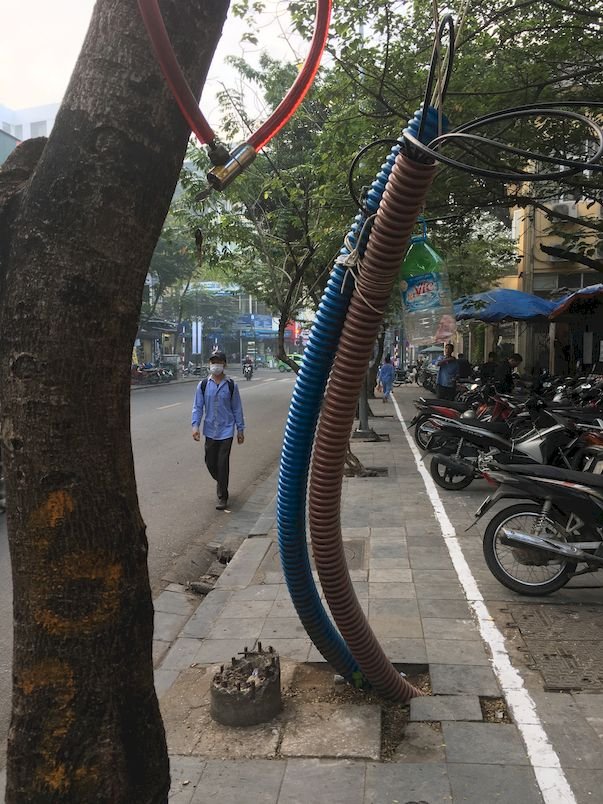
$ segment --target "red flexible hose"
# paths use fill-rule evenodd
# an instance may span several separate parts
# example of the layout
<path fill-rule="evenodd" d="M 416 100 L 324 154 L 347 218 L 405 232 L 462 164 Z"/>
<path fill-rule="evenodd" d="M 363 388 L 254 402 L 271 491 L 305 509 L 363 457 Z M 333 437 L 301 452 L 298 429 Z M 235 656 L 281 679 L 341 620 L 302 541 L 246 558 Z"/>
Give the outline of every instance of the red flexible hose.
<path fill-rule="evenodd" d="M 404 680 L 389 661 L 374 635 L 357 599 L 346 564 L 341 531 L 340 504 L 345 458 L 355 414 L 357 401 L 378 332 L 411 235 L 436 171 L 436 166 L 416 163 L 399 154 L 395 163 L 375 219 L 362 263 L 357 268 L 357 280 L 328 384 L 316 436 L 311 471 L 309 498 L 309 515 L 313 554 L 325 597 L 338 628 L 367 679 L 380 694 L 391 700 L 405 701 L 422 694 Z"/>
<path fill-rule="evenodd" d="M 139 9 L 160 67 L 187 123 L 202 143 L 211 143 L 216 139 L 215 134 L 200 110 L 198 103 L 183 74 L 174 53 L 157 0 L 138 0 Z M 264 124 L 248 138 L 247 142 L 257 153 L 287 123 L 301 103 L 312 83 L 319 67 L 327 38 L 331 12 L 331 0 L 317 0 L 314 32 L 309 53 L 297 78 L 285 97 Z"/>
<path fill-rule="evenodd" d="M 200 110 L 198 102 L 190 88 L 177 60 L 158 4 L 158 0 L 138 0 L 139 9 L 157 59 L 165 78 L 186 121 L 192 131 L 202 143 L 212 143 L 215 139 L 215 134 Z"/>
<path fill-rule="evenodd" d="M 289 120 L 301 103 L 312 83 L 318 70 L 327 39 L 331 13 L 331 0 L 317 0 L 314 32 L 309 53 L 297 78 L 285 97 L 271 115 L 258 130 L 246 140 L 257 152 L 271 139 L 276 135 Z"/>

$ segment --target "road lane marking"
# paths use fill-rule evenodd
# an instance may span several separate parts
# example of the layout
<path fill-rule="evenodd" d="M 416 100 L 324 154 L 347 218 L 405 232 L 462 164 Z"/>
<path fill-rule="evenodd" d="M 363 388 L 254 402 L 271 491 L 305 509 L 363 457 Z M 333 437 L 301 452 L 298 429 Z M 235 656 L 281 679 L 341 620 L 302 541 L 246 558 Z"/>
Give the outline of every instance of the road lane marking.
<path fill-rule="evenodd" d="M 164 410 L 170 408 L 171 408 L 182 405 L 182 404 L 183 403 L 179 402 L 178 403 L 174 403 L 158 407 L 157 410 Z"/>
<path fill-rule="evenodd" d="M 563 770 L 558 756 L 551 744 L 537 712 L 535 703 L 529 693 L 520 674 L 513 666 L 506 648 L 504 636 L 495 624 L 463 553 L 454 528 L 448 516 L 435 484 L 423 462 L 421 455 L 409 432 L 397 402 L 392 393 L 395 411 L 422 478 L 451 559 L 468 602 L 476 617 L 481 636 L 490 649 L 493 668 L 526 747 L 527 753 L 545 804 L 576 804 L 576 800 Z"/>

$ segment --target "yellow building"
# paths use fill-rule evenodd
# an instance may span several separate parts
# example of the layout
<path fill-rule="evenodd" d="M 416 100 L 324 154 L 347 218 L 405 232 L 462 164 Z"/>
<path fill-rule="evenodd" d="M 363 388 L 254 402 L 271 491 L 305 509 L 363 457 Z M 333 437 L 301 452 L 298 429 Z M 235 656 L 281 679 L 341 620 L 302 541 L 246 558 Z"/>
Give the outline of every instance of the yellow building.
<path fill-rule="evenodd" d="M 540 246 L 564 248 L 564 233 L 580 234 L 581 243 L 591 243 L 595 249 L 594 259 L 600 259 L 603 271 L 603 249 L 596 246 L 602 236 L 573 222 L 581 217 L 603 219 L 603 211 L 600 205 L 580 201 L 560 199 L 546 204 L 551 213 L 559 216 L 550 220 L 545 211 L 533 207 L 517 208 L 512 211 L 512 235 L 517 244 L 517 273 L 503 278 L 499 285 L 548 298 L 560 298 L 563 294 L 603 281 L 603 274 L 582 264 L 569 261 L 559 256 L 546 254 Z M 529 371 L 533 368 L 546 368 L 556 373 L 573 372 L 582 352 L 568 321 L 551 325 L 545 320 L 508 325 L 504 334 L 505 340 L 514 340 L 514 348 L 524 356 L 524 366 Z"/>

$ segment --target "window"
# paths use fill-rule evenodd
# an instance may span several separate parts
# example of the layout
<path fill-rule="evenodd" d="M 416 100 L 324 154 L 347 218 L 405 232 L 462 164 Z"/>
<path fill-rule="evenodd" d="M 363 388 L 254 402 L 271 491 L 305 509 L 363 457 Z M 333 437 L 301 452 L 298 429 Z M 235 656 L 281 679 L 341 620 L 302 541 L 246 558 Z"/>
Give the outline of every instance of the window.
<path fill-rule="evenodd" d="M 31 138 L 46 136 L 47 130 L 47 121 L 39 121 L 37 122 L 32 122 L 30 127 L 31 133 Z"/>
<path fill-rule="evenodd" d="M 542 274 L 535 273 L 533 279 L 533 288 L 534 292 L 541 291 L 547 291 L 557 289 L 557 274 L 544 273 Z"/>
<path fill-rule="evenodd" d="M 582 287 L 582 273 L 577 273 L 558 274 L 558 287 L 562 287 L 570 289 L 577 289 Z"/>

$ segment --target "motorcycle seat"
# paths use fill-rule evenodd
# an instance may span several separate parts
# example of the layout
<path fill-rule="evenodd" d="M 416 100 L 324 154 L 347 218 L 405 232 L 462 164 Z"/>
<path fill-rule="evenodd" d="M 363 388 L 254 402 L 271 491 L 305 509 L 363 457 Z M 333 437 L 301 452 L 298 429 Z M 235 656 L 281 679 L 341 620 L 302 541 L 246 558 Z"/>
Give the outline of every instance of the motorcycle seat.
<path fill-rule="evenodd" d="M 560 468 L 533 464 L 529 465 L 512 464 L 504 466 L 504 471 L 510 473 L 522 475 L 533 475 L 536 477 L 562 481 L 568 481 L 594 487 L 599 489 L 603 489 L 603 476 L 587 472 L 582 472 Z"/>
<path fill-rule="evenodd" d="M 479 419 L 469 419 L 464 421 L 464 423 L 499 435 L 506 436 L 509 434 L 509 427 L 505 422 L 499 421 L 494 422 L 488 421 L 483 421 Z"/>

